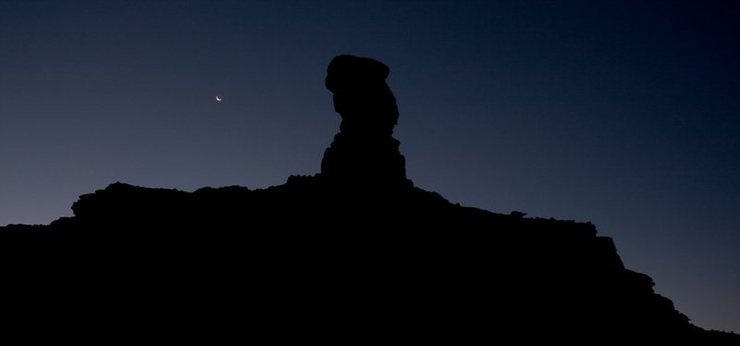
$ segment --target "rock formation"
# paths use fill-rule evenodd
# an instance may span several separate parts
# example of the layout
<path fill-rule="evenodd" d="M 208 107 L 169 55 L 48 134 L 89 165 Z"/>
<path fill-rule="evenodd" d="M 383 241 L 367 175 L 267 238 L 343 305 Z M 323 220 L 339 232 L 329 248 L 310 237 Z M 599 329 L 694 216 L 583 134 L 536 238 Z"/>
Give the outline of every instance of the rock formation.
<path fill-rule="evenodd" d="M 452 344 L 556 342 L 583 343 L 738 345 L 740 335 L 707 331 L 690 324 L 688 318 L 676 310 L 670 300 L 655 293 L 650 277 L 625 268 L 610 237 L 599 236 L 591 223 L 525 217 L 524 213 L 499 214 L 449 203 L 438 194 L 413 187 L 405 176 L 402 156 L 391 133 L 398 115 L 394 98 L 384 81 L 389 68 L 374 60 L 341 56 L 331 62 L 326 84 L 334 94 L 335 109 L 342 115 L 341 130 L 324 157 L 321 174 L 307 177 L 292 176 L 285 184 L 255 191 L 244 187 L 205 188 L 192 192 L 137 187 L 120 183 L 81 197 L 72 207 L 75 216 L 54 221 L 49 225 L 0 227 L 0 254 L 3 265 L 5 314 L 32 318 L 37 332 L 48 330 L 36 321 L 40 315 L 54 321 L 48 325 L 104 331 L 106 337 L 165 338 L 169 341 L 269 340 L 290 343 L 313 341 L 359 342 L 444 343 Z"/>
<path fill-rule="evenodd" d="M 321 167 L 321 175 L 338 184 L 361 186 L 365 186 L 373 190 L 407 188 L 412 186 L 411 181 L 406 178 L 405 161 L 399 150 L 399 142 L 392 137 L 393 129 L 397 122 L 399 115 L 395 97 L 385 81 L 389 73 L 389 67 L 375 60 L 347 55 L 341 55 L 334 58 L 329 65 L 325 82 L 326 86 L 333 94 L 334 109 L 342 116 L 340 131 L 335 137 L 332 144 L 325 152 Z"/>

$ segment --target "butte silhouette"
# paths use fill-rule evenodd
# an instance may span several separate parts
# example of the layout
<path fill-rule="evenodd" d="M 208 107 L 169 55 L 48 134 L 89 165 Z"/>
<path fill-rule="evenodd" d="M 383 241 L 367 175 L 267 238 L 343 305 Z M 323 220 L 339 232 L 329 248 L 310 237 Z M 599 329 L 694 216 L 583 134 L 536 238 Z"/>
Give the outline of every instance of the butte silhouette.
<path fill-rule="evenodd" d="M 121 335 L 181 341 L 247 340 L 364 342 L 521 343 L 547 341 L 626 343 L 738 344 L 739 335 L 697 328 L 666 298 L 654 293 L 652 278 L 625 268 L 610 237 L 599 236 L 591 223 L 524 217 L 524 213 L 500 214 L 452 204 L 438 194 L 415 187 L 405 174 L 404 158 L 392 133 L 399 115 L 395 98 L 385 81 L 390 68 L 372 59 L 341 55 L 330 62 L 325 85 L 334 95 L 334 108 L 342 117 L 340 131 L 324 154 L 319 175 L 289 177 L 285 184 L 255 191 L 244 187 L 203 188 L 193 192 L 139 187 L 118 183 L 79 198 L 73 205 L 74 216 L 56 220 L 49 225 L 12 225 L 0 228 L 0 250 L 5 269 L 7 305 L 4 310 L 20 319 L 42 316 L 53 322 L 49 328 L 98 330 L 112 340 Z M 35 330 L 46 330 L 47 326 L 34 323 Z"/>

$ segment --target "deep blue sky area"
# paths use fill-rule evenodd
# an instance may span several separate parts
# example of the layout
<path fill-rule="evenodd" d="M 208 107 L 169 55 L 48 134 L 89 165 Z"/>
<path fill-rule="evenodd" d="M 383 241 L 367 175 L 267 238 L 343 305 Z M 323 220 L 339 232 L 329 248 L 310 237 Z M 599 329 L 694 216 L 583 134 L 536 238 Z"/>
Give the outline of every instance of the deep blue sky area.
<path fill-rule="evenodd" d="M 657 289 L 701 327 L 740 332 L 740 4 L 735 1 L 293 1 L 70 1 L 0 0 L 0 223 L 46 223 L 71 213 L 70 207 L 77 197 L 118 181 L 145 186 L 193 190 L 206 186 L 244 185 L 255 189 L 283 183 L 289 175 L 318 173 L 323 152 L 338 130 L 339 120 L 323 82 L 327 64 L 336 54 L 347 53 L 375 58 L 391 66 L 390 85 L 398 100 L 401 116 L 395 134 L 406 157 L 408 174 L 419 187 L 439 192 L 451 201 L 504 213 L 516 210 L 535 216 L 594 222 L 602 235 L 613 237 L 626 267 L 652 276 Z"/>

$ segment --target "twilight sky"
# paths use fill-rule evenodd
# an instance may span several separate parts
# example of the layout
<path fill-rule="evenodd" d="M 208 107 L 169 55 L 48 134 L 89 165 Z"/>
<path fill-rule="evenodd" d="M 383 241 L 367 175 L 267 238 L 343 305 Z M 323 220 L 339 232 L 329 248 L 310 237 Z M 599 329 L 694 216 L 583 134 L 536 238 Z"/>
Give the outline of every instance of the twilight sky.
<path fill-rule="evenodd" d="M 740 332 L 740 36 L 740 5 L 735 1 L 386 1 L 66 1 L 0 0 L 0 223 L 45 223 L 71 214 L 70 205 L 80 196 L 118 181 L 144 186 L 176 188 L 191 191 L 204 186 L 244 185 L 254 189 L 283 183 L 289 175 L 318 173 L 323 151 L 339 128 L 339 116 L 333 112 L 330 92 L 323 87 L 326 66 L 334 55 L 347 53 L 375 58 L 391 66 L 390 85 L 398 100 L 401 116 L 395 134 L 406 157 L 408 175 L 419 187 L 439 192 L 451 201 L 504 213 L 517 210 L 536 216 L 595 222 L 601 234 L 613 237 L 626 267 L 653 276 L 657 292 L 668 297 L 700 327 Z"/>

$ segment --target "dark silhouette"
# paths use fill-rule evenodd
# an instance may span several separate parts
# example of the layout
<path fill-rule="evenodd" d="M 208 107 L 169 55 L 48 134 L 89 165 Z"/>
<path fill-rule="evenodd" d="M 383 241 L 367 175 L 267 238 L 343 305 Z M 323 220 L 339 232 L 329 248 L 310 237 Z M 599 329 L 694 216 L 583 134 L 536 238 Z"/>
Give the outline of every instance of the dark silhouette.
<path fill-rule="evenodd" d="M 412 186 L 405 173 L 405 160 L 399 150 L 399 142 L 392 137 L 393 128 L 396 124 L 399 116 L 395 98 L 385 81 L 390 69 L 385 65 L 373 59 L 356 57 L 349 55 L 341 55 L 334 58 L 329 65 L 325 82 L 326 86 L 333 94 L 334 108 L 342 117 L 340 133 L 335 136 L 334 141 L 325 152 L 321 167 L 323 176 L 336 183 L 365 186 L 372 190 L 383 189 L 395 189 Z"/>
<path fill-rule="evenodd" d="M 73 205 L 74 217 L 59 219 L 46 226 L 13 225 L 0 228 L 0 251 L 3 257 L 5 288 L 14 288 L 7 301 L 20 303 L 21 311 L 61 311 L 59 321 L 69 320 L 66 314 L 91 311 L 84 327 L 135 334 L 118 321 L 130 316 L 139 324 L 178 325 L 175 332 L 163 326 L 155 329 L 162 334 L 193 338 L 192 333 L 234 339 L 304 340 L 434 342 L 460 343 L 555 340 L 563 341 L 702 344 L 738 344 L 740 335 L 698 329 L 670 301 L 654 292 L 651 277 L 625 269 L 610 238 L 599 236 L 591 223 L 525 217 L 524 213 L 499 214 L 450 203 L 439 195 L 413 186 L 405 176 L 404 161 L 391 134 L 398 116 L 395 100 L 385 81 L 389 68 L 374 60 L 341 55 L 331 62 L 325 84 L 334 94 L 335 109 L 342 115 L 341 130 L 324 156 L 321 175 L 291 176 L 285 184 L 255 191 L 244 187 L 205 188 L 192 192 L 137 187 L 120 183 L 81 197 Z"/>

